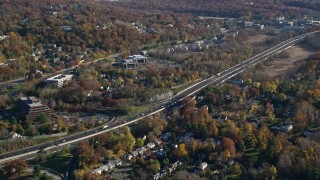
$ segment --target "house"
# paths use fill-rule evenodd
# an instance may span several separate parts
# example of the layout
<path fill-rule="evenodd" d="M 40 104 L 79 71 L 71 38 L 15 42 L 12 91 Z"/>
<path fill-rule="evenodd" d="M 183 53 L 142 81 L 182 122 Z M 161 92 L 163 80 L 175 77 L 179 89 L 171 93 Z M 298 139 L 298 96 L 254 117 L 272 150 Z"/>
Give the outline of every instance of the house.
<path fill-rule="evenodd" d="M 289 132 L 293 130 L 293 125 L 290 124 L 290 125 L 281 126 L 281 130 L 285 132 Z"/>
<path fill-rule="evenodd" d="M 71 30 L 73 29 L 69 26 L 61 26 L 61 30 L 65 32 L 73 31 Z"/>
<path fill-rule="evenodd" d="M 1 139 L 11 139 L 22 138 L 23 136 L 15 132 L 12 132 L 8 133 L 8 134 L 1 137 Z"/>
<path fill-rule="evenodd" d="M 180 161 L 177 161 L 172 164 L 171 165 L 168 170 L 169 170 L 169 174 L 170 173 L 176 170 L 178 166 L 182 164 Z"/>
<path fill-rule="evenodd" d="M 234 162 L 231 158 L 228 162 L 228 165 L 231 166 L 235 163 Z"/>
<path fill-rule="evenodd" d="M 129 153 L 133 154 L 131 155 L 134 157 L 138 156 L 139 153 L 137 151 L 133 151 Z"/>
<path fill-rule="evenodd" d="M 151 149 L 155 147 L 155 143 L 151 142 L 150 141 L 147 145 L 148 149 Z"/>
<path fill-rule="evenodd" d="M 160 173 L 156 173 L 156 174 L 152 176 L 152 178 L 153 180 L 157 180 L 161 178 L 161 177 Z"/>
<path fill-rule="evenodd" d="M 157 139 L 156 140 L 155 138 L 154 143 L 159 146 L 162 142 L 161 140 Z"/>
<path fill-rule="evenodd" d="M 133 155 L 128 153 L 126 154 L 125 155 L 125 159 L 127 159 L 129 161 L 132 159 Z"/>
<path fill-rule="evenodd" d="M 114 162 L 116 166 L 121 166 L 122 164 L 122 163 L 121 159 L 116 159 L 112 161 Z"/>
<path fill-rule="evenodd" d="M 200 102 L 205 98 L 202 96 L 198 96 L 197 98 L 198 102 Z"/>
<path fill-rule="evenodd" d="M 160 138 L 165 141 L 167 141 L 170 137 L 171 139 L 172 133 L 171 132 L 167 132 L 167 133 L 161 135 Z"/>
<path fill-rule="evenodd" d="M 94 170 L 93 169 L 93 173 L 97 173 L 100 174 L 105 171 L 108 171 L 110 168 L 108 164 L 103 166 L 102 166 Z"/>
<path fill-rule="evenodd" d="M 206 162 L 202 162 L 204 163 L 201 163 L 199 168 L 202 170 L 205 170 L 207 168 L 208 164 Z"/>
<path fill-rule="evenodd" d="M 143 155 L 143 153 L 147 150 L 143 147 L 137 149 L 135 150 L 139 153 L 137 154 Z"/>
<path fill-rule="evenodd" d="M 115 161 L 111 161 L 106 164 L 107 165 L 108 165 L 110 170 L 116 167 L 116 162 Z"/>
<path fill-rule="evenodd" d="M 256 30 L 263 30 L 264 29 L 264 25 L 256 24 L 254 24 L 253 27 L 255 27 Z"/>
<path fill-rule="evenodd" d="M 254 22 L 244 21 L 243 23 L 244 27 L 252 27 L 254 24 Z"/>

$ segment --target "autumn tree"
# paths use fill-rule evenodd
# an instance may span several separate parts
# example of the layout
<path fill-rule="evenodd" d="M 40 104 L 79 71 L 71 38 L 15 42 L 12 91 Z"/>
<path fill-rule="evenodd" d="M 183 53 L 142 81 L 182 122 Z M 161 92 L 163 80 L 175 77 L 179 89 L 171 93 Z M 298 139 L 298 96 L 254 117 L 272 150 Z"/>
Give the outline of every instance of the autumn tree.
<path fill-rule="evenodd" d="M 14 160 L 8 163 L 4 166 L 4 170 L 5 170 L 8 177 L 13 177 L 11 176 L 17 175 L 19 176 L 23 173 L 27 166 L 27 164 L 24 160 L 18 159 L 16 160 Z"/>
<path fill-rule="evenodd" d="M 186 149 L 185 144 L 181 143 L 183 144 L 179 144 L 177 148 L 175 149 L 173 153 L 179 158 L 184 158 L 188 156 L 188 153 Z"/>
<path fill-rule="evenodd" d="M 227 137 L 223 138 L 222 143 L 221 141 L 221 146 L 223 151 L 227 151 L 226 150 L 230 152 L 231 155 L 235 155 L 236 150 L 235 148 L 235 144 L 233 140 L 229 138 L 225 138 Z"/>

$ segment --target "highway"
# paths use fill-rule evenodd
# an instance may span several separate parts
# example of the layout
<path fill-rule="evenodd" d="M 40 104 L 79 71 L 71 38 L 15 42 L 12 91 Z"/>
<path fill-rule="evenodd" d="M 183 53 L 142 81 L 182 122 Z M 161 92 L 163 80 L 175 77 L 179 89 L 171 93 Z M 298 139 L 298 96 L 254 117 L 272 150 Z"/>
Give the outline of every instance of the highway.
<path fill-rule="evenodd" d="M 71 135 L 61 139 L 30 147 L 7 153 L 1 154 L 0 157 L 0 164 L 16 159 L 33 155 L 39 152 L 51 149 L 54 150 L 62 146 L 73 144 L 91 138 L 100 134 L 120 128 L 137 122 L 151 115 L 161 112 L 167 108 L 171 108 L 176 105 L 181 103 L 182 100 L 186 97 L 193 95 L 200 90 L 207 86 L 211 84 L 217 86 L 221 84 L 240 73 L 248 67 L 252 66 L 269 58 L 278 53 L 282 52 L 303 39 L 309 36 L 320 32 L 320 31 L 314 31 L 316 32 L 307 33 L 287 40 L 263 52 L 258 54 L 253 57 L 248 59 L 204 80 L 193 85 L 181 91 L 167 102 L 164 102 L 163 104 L 153 108 L 138 117 L 118 125 L 114 124 L 110 125 L 107 127 L 100 127 L 88 130 L 77 134 Z"/>

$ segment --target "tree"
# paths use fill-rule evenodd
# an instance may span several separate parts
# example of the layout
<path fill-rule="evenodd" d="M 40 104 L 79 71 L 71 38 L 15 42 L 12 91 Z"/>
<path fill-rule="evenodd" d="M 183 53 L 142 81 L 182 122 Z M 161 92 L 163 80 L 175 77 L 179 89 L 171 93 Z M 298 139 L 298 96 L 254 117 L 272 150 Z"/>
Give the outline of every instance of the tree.
<path fill-rule="evenodd" d="M 137 138 L 136 141 L 137 146 L 140 147 L 144 146 L 144 140 L 140 138 Z"/>
<path fill-rule="evenodd" d="M 232 156 L 233 155 L 234 155 L 236 151 L 235 146 L 235 144 L 233 140 L 229 138 L 225 138 L 227 137 L 223 138 L 221 145 L 223 151 L 228 150 Z"/>
<path fill-rule="evenodd" d="M 4 168 L 7 173 L 8 176 L 10 177 L 14 175 L 16 175 L 20 176 L 26 168 L 27 167 L 27 163 L 23 160 L 19 159 L 15 160 L 14 160 L 8 163 Z"/>
<path fill-rule="evenodd" d="M 37 120 L 37 122 L 41 123 L 39 124 L 44 124 L 48 122 L 49 121 L 47 116 L 46 116 L 42 114 L 38 116 L 36 120 Z"/>
<path fill-rule="evenodd" d="M 274 180 L 277 174 L 277 170 L 275 166 L 271 165 L 273 166 L 269 167 L 268 172 L 269 177 L 273 180 Z"/>
<path fill-rule="evenodd" d="M 158 160 L 154 160 L 152 158 L 149 162 L 149 165 L 147 166 L 147 170 L 149 173 L 156 174 L 160 169 L 160 164 Z"/>
<path fill-rule="evenodd" d="M 133 135 L 131 134 L 130 127 L 129 129 L 126 125 L 126 127 L 124 127 L 124 132 L 119 139 L 119 141 L 122 145 L 123 146 L 127 149 L 125 150 L 131 151 L 133 147 L 135 144 L 135 139 Z"/>
<path fill-rule="evenodd" d="M 34 166 L 33 175 L 33 177 L 39 177 L 41 173 L 41 168 L 40 164 L 36 164 L 38 165 Z"/>
<path fill-rule="evenodd" d="M 183 144 L 179 144 L 178 147 L 174 150 L 174 154 L 179 158 L 183 158 L 188 156 L 188 153 L 186 149 L 185 144 L 181 143 Z"/>
<path fill-rule="evenodd" d="M 46 174 L 42 174 L 39 179 L 40 180 L 54 180 L 54 178 L 53 177 Z"/>
<path fill-rule="evenodd" d="M 278 96 L 278 100 L 280 103 L 284 103 L 287 99 L 286 95 L 284 93 L 280 93 Z"/>

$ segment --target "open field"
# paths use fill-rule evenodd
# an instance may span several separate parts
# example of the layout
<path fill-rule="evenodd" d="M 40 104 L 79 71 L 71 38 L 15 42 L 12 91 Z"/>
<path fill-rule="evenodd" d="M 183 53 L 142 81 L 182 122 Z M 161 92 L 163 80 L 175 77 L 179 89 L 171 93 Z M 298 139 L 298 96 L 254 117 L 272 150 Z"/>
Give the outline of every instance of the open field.
<path fill-rule="evenodd" d="M 269 80 L 286 76 L 293 74 L 297 71 L 299 67 L 304 64 L 305 60 L 310 56 L 315 53 L 315 52 L 304 47 L 300 45 L 295 45 L 283 52 L 270 59 L 271 60 L 259 64 L 254 67 L 249 71 L 248 71 L 243 74 L 243 78 L 254 77 L 253 79 L 256 80 L 260 81 Z"/>

